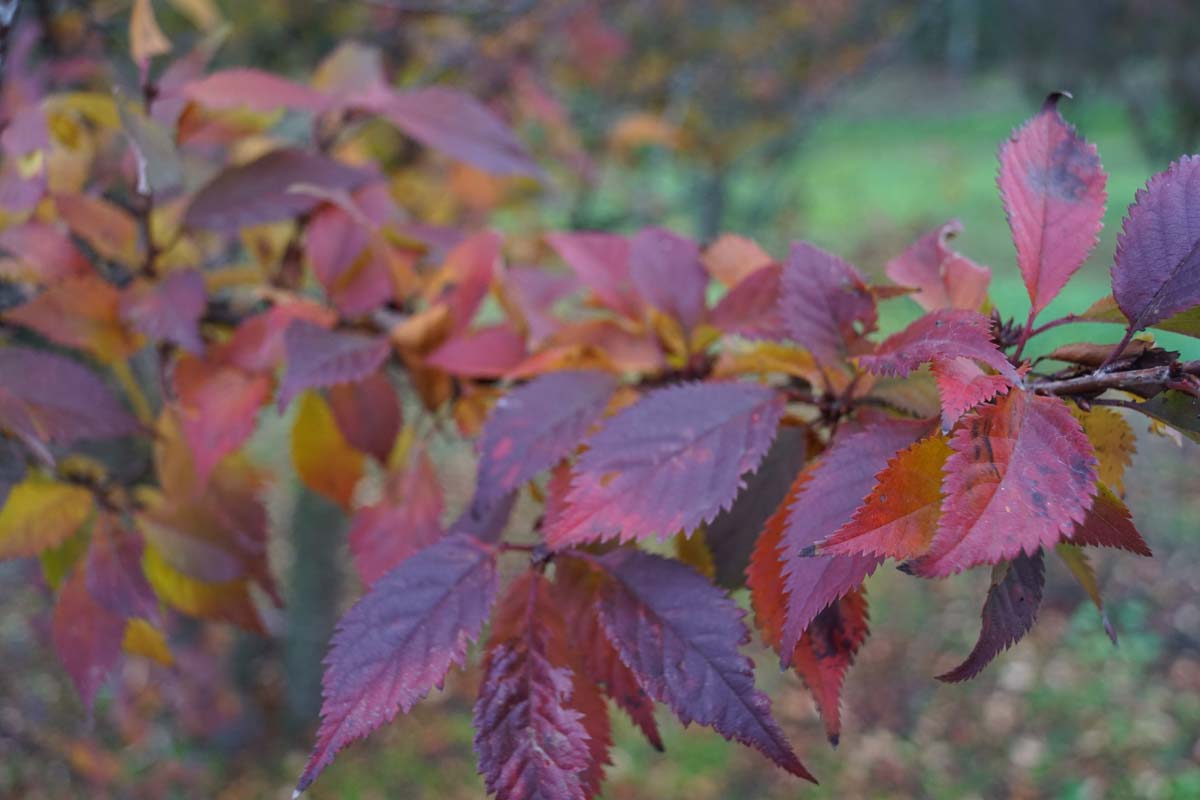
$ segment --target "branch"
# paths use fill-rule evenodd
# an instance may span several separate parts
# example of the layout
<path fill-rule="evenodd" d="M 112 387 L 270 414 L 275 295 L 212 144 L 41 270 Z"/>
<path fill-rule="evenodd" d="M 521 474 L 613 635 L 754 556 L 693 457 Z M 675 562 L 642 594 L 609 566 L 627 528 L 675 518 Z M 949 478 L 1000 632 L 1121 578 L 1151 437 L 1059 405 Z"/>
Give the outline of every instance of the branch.
<path fill-rule="evenodd" d="M 1131 389 L 1169 384 L 1185 376 L 1200 376 L 1200 360 L 1177 363 L 1141 369 L 1116 372 L 1096 372 L 1078 377 L 1034 383 L 1029 387 L 1035 392 L 1051 395 L 1083 396 L 1096 395 L 1110 389 Z"/>

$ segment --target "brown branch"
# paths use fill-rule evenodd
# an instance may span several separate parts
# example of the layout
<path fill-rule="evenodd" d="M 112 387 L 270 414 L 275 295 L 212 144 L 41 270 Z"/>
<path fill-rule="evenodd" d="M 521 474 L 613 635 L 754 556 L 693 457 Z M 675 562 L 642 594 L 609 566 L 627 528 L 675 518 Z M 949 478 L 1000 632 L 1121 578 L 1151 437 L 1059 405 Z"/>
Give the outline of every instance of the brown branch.
<path fill-rule="evenodd" d="M 1072 378 L 1039 382 L 1031 384 L 1029 388 L 1037 393 L 1064 396 L 1082 396 L 1097 395 L 1109 389 L 1133 389 L 1168 384 L 1184 376 L 1200 376 L 1200 360 L 1196 361 L 1182 362 L 1142 369 L 1114 372 L 1097 372 Z"/>

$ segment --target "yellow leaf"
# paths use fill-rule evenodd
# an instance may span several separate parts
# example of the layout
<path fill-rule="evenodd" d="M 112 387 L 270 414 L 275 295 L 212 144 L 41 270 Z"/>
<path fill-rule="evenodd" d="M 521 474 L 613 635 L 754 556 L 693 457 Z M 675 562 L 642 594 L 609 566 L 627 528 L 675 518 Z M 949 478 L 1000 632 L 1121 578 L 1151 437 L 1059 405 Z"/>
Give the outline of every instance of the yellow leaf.
<path fill-rule="evenodd" d="M 154 14 L 150 0 L 134 0 L 130 19 L 129 36 L 131 57 L 140 69 L 146 69 L 151 58 L 171 52 L 171 44 L 159 26 Z"/>
<path fill-rule="evenodd" d="M 326 402 L 320 394 L 310 390 L 301 395 L 298 412 L 292 429 L 292 451 L 293 463 L 302 482 L 312 490 L 338 503 L 345 509 L 350 509 L 354 491 L 364 471 L 364 456 L 348 444 L 337 426 L 336 421 Z"/>
<path fill-rule="evenodd" d="M 165 603 L 190 616 L 230 622 L 253 632 L 266 633 L 249 590 L 249 582 L 244 579 L 221 582 L 204 582 L 186 575 L 173 568 L 153 546 L 146 546 L 143 557 L 143 569 L 148 581 L 155 592 Z"/>
<path fill-rule="evenodd" d="M 1115 489 L 1119 495 L 1124 496 L 1123 478 L 1127 468 L 1132 462 L 1132 457 L 1136 452 L 1136 437 L 1131 427 L 1124 417 L 1112 408 L 1096 407 L 1086 413 L 1072 406 L 1072 411 L 1081 424 L 1094 449 L 1098 464 L 1098 473 L 1101 482 Z"/>
<path fill-rule="evenodd" d="M 712 554 L 707 545 L 703 529 L 694 532 L 689 536 L 682 532 L 678 533 L 674 539 L 676 557 L 684 563 L 689 565 L 710 579 L 715 577 L 715 566 Z"/>
<path fill-rule="evenodd" d="M 57 482 L 43 475 L 31 475 L 12 489 L 0 514 L 0 559 L 32 556 L 64 542 L 87 520 L 93 509 L 93 497 L 90 491 L 81 487 Z"/>
<path fill-rule="evenodd" d="M 122 647 L 128 653 L 148 658 L 168 667 L 173 664 L 173 657 L 163 633 L 146 620 L 141 618 L 132 618 L 127 623 L 123 637 Z"/>

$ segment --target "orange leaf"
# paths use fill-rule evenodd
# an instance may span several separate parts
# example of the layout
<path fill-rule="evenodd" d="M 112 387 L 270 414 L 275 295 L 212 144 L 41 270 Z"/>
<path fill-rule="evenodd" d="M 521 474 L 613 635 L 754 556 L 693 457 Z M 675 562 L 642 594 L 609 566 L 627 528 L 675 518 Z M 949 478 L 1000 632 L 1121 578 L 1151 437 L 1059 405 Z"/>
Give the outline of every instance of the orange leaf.
<path fill-rule="evenodd" d="M 364 455 L 349 445 L 338 427 L 332 412 L 321 395 L 313 391 L 306 391 L 301 397 L 298 411 L 292 431 L 292 451 L 293 463 L 302 482 L 315 492 L 332 500 L 348 510 L 351 506 L 355 489 L 363 474 Z"/>
<path fill-rule="evenodd" d="M 58 194 L 53 198 L 59 214 L 73 232 L 82 238 L 100 255 L 129 267 L 136 267 L 141 258 L 141 245 L 137 222 L 128 212 L 100 198 L 81 194 Z"/>
<path fill-rule="evenodd" d="M 952 450 L 943 437 L 931 437 L 915 443 L 892 458 L 878 477 L 878 483 L 850 521 L 824 542 L 815 546 L 818 553 L 848 555 L 854 554 L 877 555 L 903 560 L 917 556 L 927 549 L 935 533 L 940 516 L 942 499 L 943 467 Z"/>
<path fill-rule="evenodd" d="M 97 275 L 66 279 L 56 284 L 22 305 L 4 314 L 5 319 L 30 328 L 56 343 L 88 351 L 101 360 L 112 363 L 129 357 L 141 346 L 141 337 L 126 328 L 119 317 L 120 292 Z"/>

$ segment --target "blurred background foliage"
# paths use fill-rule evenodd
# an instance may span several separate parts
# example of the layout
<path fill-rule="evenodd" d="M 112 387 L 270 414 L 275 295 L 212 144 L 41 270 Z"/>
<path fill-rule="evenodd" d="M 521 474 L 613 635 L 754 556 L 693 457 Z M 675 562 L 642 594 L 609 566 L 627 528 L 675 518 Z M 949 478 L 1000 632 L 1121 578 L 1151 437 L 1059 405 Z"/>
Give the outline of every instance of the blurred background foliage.
<path fill-rule="evenodd" d="M 179 54 L 220 41 L 215 64 L 260 67 L 306 80 L 329 53 L 351 41 L 377 48 L 393 81 L 406 85 L 451 84 L 473 92 L 514 125 L 548 174 L 540 186 L 439 162 L 393 185 L 398 201 L 420 221 L 494 225 L 512 236 L 514 261 L 539 257 L 537 235 L 561 227 L 627 230 L 662 223 L 707 241 L 727 230 L 750 236 L 778 256 L 792 239 L 809 239 L 846 256 L 874 276 L 917 235 L 955 216 L 965 223 L 957 248 L 994 269 L 993 300 L 1006 315 L 1023 319 L 1027 303 L 995 185 L 997 145 L 1055 89 L 1075 93 L 1064 112 L 1098 148 L 1110 174 L 1108 215 L 1101 245 L 1049 312 L 1078 311 L 1108 292 L 1108 267 L 1123 210 L 1149 175 L 1200 146 L 1200 6 L 1189 0 L 807 0 L 744 3 L 731 0 L 557 0 L 312 0 L 162 0 L 155 11 Z M 620 728 L 606 798 L 976 797 L 1200 798 L 1200 557 L 1194 447 L 1145 436 L 1128 482 L 1130 508 L 1156 553 L 1153 561 L 1104 555 L 1098 567 L 1122 646 L 1112 649 L 1093 608 L 1065 573 L 1052 571 L 1040 625 L 975 683 L 947 688 L 929 678 L 967 651 L 976 628 L 987 575 L 971 574 L 901 592 L 887 571 L 870 580 L 874 631 L 847 683 L 845 730 L 839 752 L 829 750 L 811 704 L 795 676 L 779 674 L 766 652 L 753 653 L 786 728 L 823 786 L 800 786 L 711 733 L 665 724 L 667 757 L 652 752 L 628 727 Z M 317 697 L 315 679 L 333 610 L 358 594 L 348 573 L 322 588 L 311 582 L 338 570 L 337 520 L 297 490 L 281 446 L 282 420 L 259 435 L 255 454 L 282 477 L 272 497 L 276 568 L 299 603 L 276 640 L 256 640 L 221 626 L 194 623 L 175 633 L 176 669 L 131 662 L 88 720 L 47 644 L 48 598 L 40 565 L 0 564 L 0 797 L 286 798 L 306 754 Z M 469 700 L 477 675 L 468 670 L 408 717 L 345 753 L 312 796 L 348 799 L 482 797 L 471 751 Z M 127 54 L 127 1 L 25 0 L 5 55 L 7 108 L 20 103 L 22 65 L 36 65 L 49 86 L 137 87 Z M 407 164 L 424 157 L 392 133 L 366 130 L 361 141 L 383 163 Z M 469 455 L 446 444 L 439 467 L 454 493 L 470 480 Z M 321 561 L 305 571 L 288 530 L 298 519 L 316 533 Z M 902 300 L 883 323 L 893 329 L 914 314 Z M 1163 342 L 1200 358 L 1195 344 L 1163 333 Z"/>

